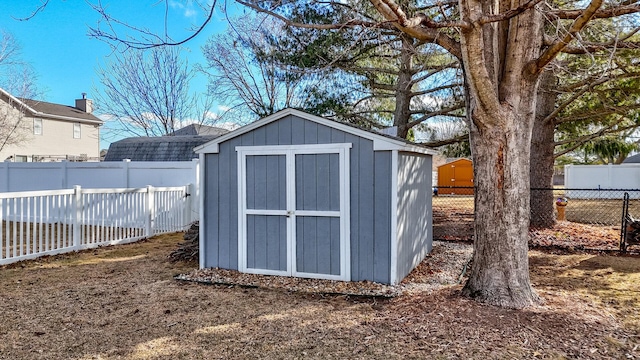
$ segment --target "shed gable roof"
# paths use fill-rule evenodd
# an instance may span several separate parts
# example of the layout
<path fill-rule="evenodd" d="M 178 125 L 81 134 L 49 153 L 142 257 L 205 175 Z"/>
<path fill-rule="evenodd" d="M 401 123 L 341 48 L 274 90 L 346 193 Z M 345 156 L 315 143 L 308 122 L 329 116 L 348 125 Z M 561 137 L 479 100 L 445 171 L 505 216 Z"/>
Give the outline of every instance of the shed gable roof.
<path fill-rule="evenodd" d="M 382 134 L 363 129 L 350 125 L 310 114 L 299 110 L 289 108 L 280 111 L 267 117 L 260 119 L 250 124 L 230 132 L 226 134 L 195 148 L 195 152 L 199 154 L 208 153 L 217 153 L 219 150 L 219 144 L 263 126 L 291 115 L 323 125 L 373 141 L 373 151 L 386 150 L 396 150 L 433 155 L 437 152 L 429 148 L 408 142 L 400 138 Z"/>
<path fill-rule="evenodd" d="M 37 117 L 68 121 L 75 121 L 88 123 L 96 125 L 102 125 L 103 121 L 94 115 L 83 111 L 77 108 L 70 106 L 52 103 L 36 100 L 19 98 L 15 97 L 3 89 L 0 88 L 0 94 L 3 94 L 2 98 L 7 98 L 9 103 L 13 102 L 17 104 L 26 111 L 26 113 L 32 117 Z"/>

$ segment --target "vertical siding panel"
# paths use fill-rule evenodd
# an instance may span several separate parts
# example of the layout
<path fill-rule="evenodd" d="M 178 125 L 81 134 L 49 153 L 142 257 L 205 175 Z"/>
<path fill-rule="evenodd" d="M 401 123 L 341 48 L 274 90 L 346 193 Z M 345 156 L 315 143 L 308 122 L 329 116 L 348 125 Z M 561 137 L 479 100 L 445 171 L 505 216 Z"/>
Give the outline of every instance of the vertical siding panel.
<path fill-rule="evenodd" d="M 279 200 L 278 209 L 287 210 L 287 193 L 286 164 L 286 156 L 282 155 L 278 157 L 278 167 L 279 181 L 277 185 L 279 194 Z"/>
<path fill-rule="evenodd" d="M 286 262 L 284 268 L 281 267 L 282 263 L 281 259 L 286 256 L 286 249 L 283 254 L 281 244 L 286 241 L 286 236 L 283 236 L 281 229 L 281 221 L 286 218 L 283 216 L 265 216 L 267 222 L 266 233 L 266 247 L 265 251 L 267 268 L 273 270 L 286 270 Z"/>
<path fill-rule="evenodd" d="M 246 243 L 246 253 L 247 251 L 246 260 L 246 268 L 255 268 L 256 261 L 254 256 L 255 252 L 254 250 L 255 246 L 256 233 L 255 228 L 256 227 L 255 220 L 255 216 L 249 215 L 246 220 L 246 224 L 247 228 L 246 235 L 247 238 Z"/>
<path fill-rule="evenodd" d="M 253 130 L 253 134 L 254 138 L 253 145 L 255 146 L 266 145 L 266 130 L 264 126 Z"/>
<path fill-rule="evenodd" d="M 339 187 L 333 188 L 333 189 L 329 187 L 331 183 L 331 176 L 339 176 L 339 174 L 333 173 L 331 171 L 330 163 L 331 158 L 337 158 L 338 154 L 320 154 L 315 156 L 316 158 L 316 168 L 317 188 L 315 189 L 316 205 L 318 210 L 331 210 L 331 200 L 333 193 L 339 193 Z"/>
<path fill-rule="evenodd" d="M 374 269 L 373 280 L 379 282 L 386 283 L 390 282 L 390 261 L 391 217 L 391 151 L 376 151 L 375 158 L 374 180 L 375 184 L 374 207 L 374 241 L 373 245 L 374 253 Z"/>
<path fill-rule="evenodd" d="M 329 178 L 327 183 L 329 194 L 328 198 L 330 203 L 328 205 L 330 210 L 340 210 L 340 169 L 340 159 L 338 155 L 332 154 L 329 158 L 329 163 L 330 171 Z M 349 174 L 345 174 L 346 179 L 349 179 Z"/>
<path fill-rule="evenodd" d="M 305 120 L 296 117 L 292 117 L 292 133 L 291 144 L 294 145 L 301 144 L 305 144 Z"/>
<path fill-rule="evenodd" d="M 331 143 L 331 128 L 328 127 L 324 125 L 317 125 L 317 135 L 316 139 L 318 144 Z"/>
<path fill-rule="evenodd" d="M 330 227 L 332 218 L 328 217 L 318 217 L 316 220 L 316 230 L 315 228 L 317 243 L 316 250 L 316 267 L 318 273 L 327 274 L 331 274 L 331 259 L 333 240 L 332 242 Z"/>
<path fill-rule="evenodd" d="M 268 156 L 247 156 L 248 160 L 250 158 L 254 159 L 252 164 L 255 176 L 253 180 L 253 191 L 255 195 L 255 200 L 254 208 L 263 210 L 268 208 L 267 199 L 267 194 L 269 190 L 267 186 L 267 181 L 268 172 L 267 160 Z M 250 166 L 248 162 L 247 167 Z"/>
<path fill-rule="evenodd" d="M 374 275 L 374 238 L 375 234 L 374 229 L 375 222 L 374 215 L 375 206 L 374 197 L 374 155 L 372 142 L 364 139 L 359 138 L 359 182 L 358 190 L 360 194 L 359 205 L 359 224 L 360 228 L 359 261 L 359 278 L 366 280 L 371 280 Z"/>
<path fill-rule="evenodd" d="M 302 209 L 307 210 L 314 210 L 318 209 L 318 205 L 316 196 L 317 194 L 318 180 L 317 165 L 316 160 L 318 155 L 298 155 L 298 158 L 301 162 L 303 184 L 296 184 L 304 195 L 304 198 L 302 204 Z"/>
<path fill-rule="evenodd" d="M 432 222 L 431 201 L 432 193 L 431 186 L 432 176 L 431 171 L 432 161 L 431 156 L 426 156 L 414 154 L 400 153 L 399 164 L 398 200 L 399 219 L 398 232 L 398 276 L 397 281 L 405 276 L 432 250 Z"/>
<path fill-rule="evenodd" d="M 201 249 L 205 254 L 205 267 L 214 267 L 219 266 L 219 252 L 218 247 L 220 240 L 219 226 L 220 204 L 220 200 L 219 195 L 220 191 L 219 180 L 219 154 L 206 154 L 205 159 L 206 193 L 202 195 L 204 198 L 204 212 L 205 224 L 199 224 L 204 227 L 205 240 L 204 244 L 205 248 Z M 94 227 L 94 239 L 95 237 L 95 225 Z"/>
<path fill-rule="evenodd" d="M 330 128 L 330 142 L 333 143 L 345 143 L 345 133 L 343 132 L 332 128 L 331 130 Z"/>
<path fill-rule="evenodd" d="M 256 160 L 255 156 L 247 156 L 245 160 L 246 162 L 246 170 L 245 174 L 246 180 L 246 195 L 245 199 L 246 203 L 246 207 L 250 209 L 256 209 L 256 172 Z"/>
<path fill-rule="evenodd" d="M 254 145 L 254 132 L 249 132 L 240 136 L 241 145 L 244 146 L 250 146 Z"/>
<path fill-rule="evenodd" d="M 219 170 L 217 175 L 219 176 L 219 191 L 218 193 L 220 206 L 219 217 L 218 258 L 218 263 L 220 267 L 227 269 L 231 269 L 230 254 L 230 249 L 229 244 L 231 235 L 229 226 L 231 221 L 231 211 L 229 207 L 232 201 L 231 190 L 231 185 L 232 179 L 229 172 L 232 162 L 231 155 L 235 155 L 230 152 L 230 147 L 229 143 L 220 144 L 219 151 Z"/>
<path fill-rule="evenodd" d="M 288 145 L 292 144 L 292 116 L 288 116 L 277 122 L 278 126 L 279 134 L 279 145 Z"/>
<path fill-rule="evenodd" d="M 310 121 L 305 121 L 304 124 L 304 143 L 307 144 L 317 144 L 318 142 L 318 124 L 314 122 Z"/>
<path fill-rule="evenodd" d="M 279 145 L 279 123 L 280 122 L 276 121 L 265 126 L 266 136 L 266 140 L 265 145 Z"/>
<path fill-rule="evenodd" d="M 288 233 L 287 224 L 287 218 L 283 216 L 279 216 L 279 232 L 281 235 L 281 241 L 279 242 L 280 264 L 280 270 L 287 270 L 288 261 L 287 256 L 287 231 Z"/>
<path fill-rule="evenodd" d="M 318 255 L 317 251 L 318 247 L 318 242 L 316 230 L 318 225 L 316 217 L 303 217 L 304 228 L 303 232 L 304 252 L 304 268 L 305 272 L 318 273 Z"/>
<path fill-rule="evenodd" d="M 330 227 L 331 248 L 330 271 L 331 274 L 340 274 L 340 256 L 341 258 L 340 249 L 340 220 L 337 218 L 331 218 Z"/>
<path fill-rule="evenodd" d="M 255 237 L 253 241 L 253 256 L 255 260 L 254 264 L 254 268 L 261 269 L 267 269 L 267 235 L 267 216 L 254 215 L 255 221 L 255 226 L 254 231 Z"/>

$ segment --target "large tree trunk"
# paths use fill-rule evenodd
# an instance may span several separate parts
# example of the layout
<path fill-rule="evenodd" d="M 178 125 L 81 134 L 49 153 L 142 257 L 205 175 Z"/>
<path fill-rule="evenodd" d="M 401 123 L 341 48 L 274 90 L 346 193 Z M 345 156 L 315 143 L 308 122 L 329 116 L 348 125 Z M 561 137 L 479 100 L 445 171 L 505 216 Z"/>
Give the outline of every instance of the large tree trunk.
<path fill-rule="evenodd" d="M 536 95 L 539 73 L 530 64 L 539 55 L 542 19 L 535 10 L 527 10 L 516 21 L 484 24 L 477 23 L 461 32 L 461 45 L 465 75 L 469 87 L 470 115 L 470 143 L 473 157 L 476 189 L 475 206 L 473 267 L 463 293 L 480 301 L 504 307 L 521 308 L 536 304 L 539 300 L 530 283 L 528 264 L 528 238 L 530 203 L 529 161 L 532 129 L 535 115 Z M 479 0 L 460 1 L 463 18 L 470 21 L 487 13 L 500 12 L 493 3 Z M 502 3 L 508 7 L 510 2 Z"/>
<path fill-rule="evenodd" d="M 464 288 L 463 293 L 483 302 L 505 307 L 522 308 L 538 303 L 538 298 L 530 284 L 528 264 L 529 193 L 529 150 L 531 127 L 534 118 L 525 119 L 512 113 L 506 113 L 503 126 L 492 126 L 484 128 L 472 126 L 471 141 L 476 185 L 474 233 L 474 251 L 472 271 L 469 279 Z M 474 117 L 480 119 L 485 115 L 476 113 Z"/>
<path fill-rule="evenodd" d="M 530 225 L 534 227 L 545 228 L 553 227 L 556 223 L 556 219 L 554 211 L 553 179 L 554 165 L 554 152 L 555 148 L 554 139 L 555 124 L 553 120 L 549 121 L 543 120 L 554 111 L 557 96 L 553 89 L 557 84 L 557 79 L 551 71 L 544 71 L 540 78 L 534 129 L 532 134 L 530 179 L 531 185 L 531 206 Z"/>

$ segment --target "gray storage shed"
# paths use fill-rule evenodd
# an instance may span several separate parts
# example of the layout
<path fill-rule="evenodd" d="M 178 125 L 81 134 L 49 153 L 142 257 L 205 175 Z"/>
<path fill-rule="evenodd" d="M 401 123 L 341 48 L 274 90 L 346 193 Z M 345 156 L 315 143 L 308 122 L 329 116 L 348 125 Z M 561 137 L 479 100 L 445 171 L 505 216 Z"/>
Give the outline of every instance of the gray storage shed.
<path fill-rule="evenodd" d="M 383 283 L 398 283 L 432 250 L 432 150 L 396 138 L 365 130 L 291 109 L 286 109 L 215 139 L 196 148 L 201 163 L 200 268 L 216 267 L 250 273 L 318 278 L 349 281 L 368 280 Z"/>

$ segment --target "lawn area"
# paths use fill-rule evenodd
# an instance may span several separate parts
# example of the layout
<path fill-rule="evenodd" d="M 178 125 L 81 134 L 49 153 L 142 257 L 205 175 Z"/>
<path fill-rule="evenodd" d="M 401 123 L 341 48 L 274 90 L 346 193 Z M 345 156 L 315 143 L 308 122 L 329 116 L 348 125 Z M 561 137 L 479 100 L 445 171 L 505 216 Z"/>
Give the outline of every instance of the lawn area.
<path fill-rule="evenodd" d="M 414 293 L 389 300 L 313 295 L 276 290 L 198 284 L 173 280 L 174 275 L 191 271 L 197 265 L 168 262 L 167 257 L 181 239 L 180 234 L 159 236 L 142 242 L 64 255 L 0 267 L 0 301 L 2 312 L 0 324 L 0 359 L 303 359 L 351 358 L 372 359 L 494 359 L 517 358 L 564 359 L 640 358 L 640 258 L 582 254 L 562 255 L 534 251 L 530 252 L 532 281 L 546 303 L 540 307 L 518 311 L 485 306 L 459 296 L 459 284 L 431 293 Z"/>

